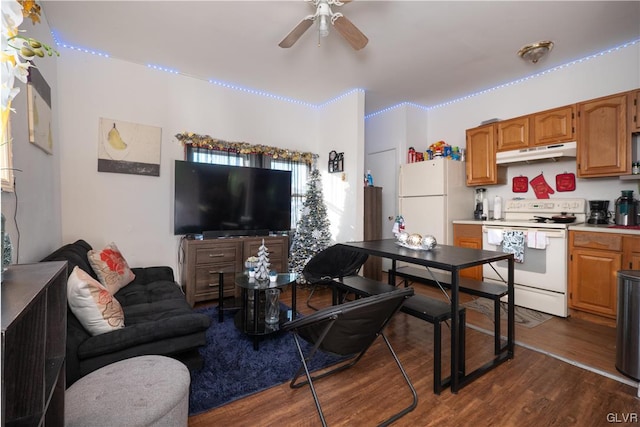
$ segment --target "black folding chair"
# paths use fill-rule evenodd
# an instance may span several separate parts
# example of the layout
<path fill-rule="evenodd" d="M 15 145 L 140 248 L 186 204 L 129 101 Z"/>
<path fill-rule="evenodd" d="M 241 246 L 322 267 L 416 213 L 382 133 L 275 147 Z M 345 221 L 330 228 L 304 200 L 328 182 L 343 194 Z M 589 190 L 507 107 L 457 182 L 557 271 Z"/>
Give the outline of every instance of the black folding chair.
<path fill-rule="evenodd" d="M 314 399 L 317 410 L 323 426 L 327 426 L 313 382 L 314 381 L 354 366 L 363 356 L 379 335 L 383 339 L 413 395 L 412 403 L 408 406 L 385 420 L 380 425 L 385 427 L 413 410 L 417 405 L 417 394 L 403 367 L 383 332 L 393 315 L 399 310 L 406 299 L 412 296 L 414 292 L 412 288 L 402 288 L 386 293 L 362 298 L 343 304 L 324 308 L 306 317 L 293 320 L 283 325 L 283 330 L 292 331 L 301 361 L 301 365 L 290 384 L 290 388 L 298 388 L 308 384 Z M 308 364 L 319 350 L 349 357 L 336 367 L 312 377 Z M 312 349 L 305 355 L 300 344 L 300 338 L 313 345 Z M 304 370 L 307 381 L 297 382 Z"/>
<path fill-rule="evenodd" d="M 334 245 L 326 248 L 318 253 L 308 261 L 303 270 L 302 274 L 305 279 L 312 287 L 306 302 L 308 307 L 318 311 L 318 308 L 311 305 L 310 301 L 318 285 L 331 285 L 333 279 L 359 274 L 357 273 L 368 258 L 368 254 L 356 252 L 339 245 Z M 333 286 L 333 305 L 337 304 L 337 290 Z"/>

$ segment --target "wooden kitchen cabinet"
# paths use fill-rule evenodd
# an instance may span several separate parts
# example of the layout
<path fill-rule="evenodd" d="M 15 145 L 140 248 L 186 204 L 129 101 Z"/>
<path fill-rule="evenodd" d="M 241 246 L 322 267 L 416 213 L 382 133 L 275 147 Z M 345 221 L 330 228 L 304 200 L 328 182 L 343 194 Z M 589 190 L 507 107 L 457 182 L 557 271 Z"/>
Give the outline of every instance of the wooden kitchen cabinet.
<path fill-rule="evenodd" d="M 501 121 L 496 124 L 497 130 L 497 152 L 528 148 L 530 144 L 530 116 L 524 116 L 507 120 Z"/>
<path fill-rule="evenodd" d="M 575 117 L 575 104 L 562 107 L 556 108 L 533 114 L 532 123 L 532 136 L 530 145 L 535 146 L 545 146 L 560 143 L 575 141 L 575 127 L 574 123 Z"/>
<path fill-rule="evenodd" d="M 640 90 L 636 90 L 628 93 L 628 108 L 629 112 L 628 125 L 632 133 L 640 132 Z"/>
<path fill-rule="evenodd" d="M 453 238 L 454 246 L 478 249 L 482 249 L 482 224 L 478 223 L 479 224 L 453 224 Z M 482 265 L 461 270 L 459 275 L 462 277 L 467 277 L 476 280 L 482 281 L 483 275 Z"/>
<path fill-rule="evenodd" d="M 600 98 L 577 104 L 577 173 L 579 177 L 594 177 L 615 176 L 629 174 L 631 167 L 631 134 L 628 130 L 627 123 L 628 95 L 625 93 Z"/>
<path fill-rule="evenodd" d="M 235 274 L 240 273 L 244 270 L 244 261 L 251 256 L 256 256 L 263 239 L 269 253 L 270 268 L 280 272 L 288 272 L 288 236 L 262 236 L 260 237 L 246 237 L 200 240 L 183 240 L 182 249 L 184 253 L 185 261 L 182 270 L 181 281 L 187 301 L 192 306 L 197 302 L 218 299 L 219 277 L 219 271 L 223 272 L 224 287 L 223 291 L 224 297 L 235 295 Z"/>
<path fill-rule="evenodd" d="M 498 167 L 496 161 L 496 134 L 497 136 L 496 123 L 466 130 L 466 181 L 468 186 L 496 184 L 502 184 L 506 183 L 506 169 L 502 167 Z"/>
<path fill-rule="evenodd" d="M 640 269 L 640 237 L 621 233 L 614 233 L 571 231 L 569 235 L 569 252 L 570 256 L 569 275 L 569 307 L 612 318 L 616 318 L 617 302 L 617 274 L 618 270 L 635 269 Z"/>
<path fill-rule="evenodd" d="M 623 243 L 623 263 L 622 270 L 640 270 L 640 236 L 624 236 Z"/>

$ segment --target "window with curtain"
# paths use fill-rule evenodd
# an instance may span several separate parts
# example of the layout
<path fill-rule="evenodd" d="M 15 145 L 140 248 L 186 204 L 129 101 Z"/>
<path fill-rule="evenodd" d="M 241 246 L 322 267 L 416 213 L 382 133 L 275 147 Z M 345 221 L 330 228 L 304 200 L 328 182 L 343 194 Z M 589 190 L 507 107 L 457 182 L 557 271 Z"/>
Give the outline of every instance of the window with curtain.
<path fill-rule="evenodd" d="M 286 170 L 292 172 L 291 217 L 291 226 L 294 230 L 301 215 L 301 210 L 304 204 L 306 197 L 306 187 L 308 175 L 310 171 L 310 164 L 306 161 L 281 158 L 275 158 L 266 154 L 249 153 L 243 154 L 236 150 L 218 150 L 207 147 L 200 147 L 190 144 L 186 144 L 185 159 L 189 161 L 235 166 L 256 167 L 266 168 L 278 170 Z"/>

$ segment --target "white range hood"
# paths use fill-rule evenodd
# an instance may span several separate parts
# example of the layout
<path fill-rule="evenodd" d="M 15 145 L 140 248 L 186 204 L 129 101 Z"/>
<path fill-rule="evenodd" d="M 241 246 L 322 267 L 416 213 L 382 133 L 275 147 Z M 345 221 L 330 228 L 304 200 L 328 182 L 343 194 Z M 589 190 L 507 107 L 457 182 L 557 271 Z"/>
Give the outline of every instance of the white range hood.
<path fill-rule="evenodd" d="M 540 147 L 535 147 L 519 150 L 513 150 L 496 153 L 496 164 L 525 163 L 543 161 L 556 161 L 576 157 L 577 146 L 577 142 L 566 142 L 568 143 L 557 144 Z"/>

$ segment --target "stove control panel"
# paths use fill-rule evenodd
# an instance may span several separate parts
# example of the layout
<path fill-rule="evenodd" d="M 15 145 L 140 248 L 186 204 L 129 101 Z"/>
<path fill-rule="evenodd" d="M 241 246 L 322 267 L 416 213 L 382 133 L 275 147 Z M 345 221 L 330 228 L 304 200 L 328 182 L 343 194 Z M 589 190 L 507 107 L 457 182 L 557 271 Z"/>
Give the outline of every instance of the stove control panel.
<path fill-rule="evenodd" d="M 560 213 L 564 212 L 569 213 L 586 213 L 587 203 L 585 199 L 522 199 L 518 200 L 507 200 L 504 208 L 505 212 L 509 212 L 554 213 Z"/>

